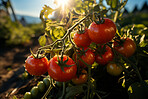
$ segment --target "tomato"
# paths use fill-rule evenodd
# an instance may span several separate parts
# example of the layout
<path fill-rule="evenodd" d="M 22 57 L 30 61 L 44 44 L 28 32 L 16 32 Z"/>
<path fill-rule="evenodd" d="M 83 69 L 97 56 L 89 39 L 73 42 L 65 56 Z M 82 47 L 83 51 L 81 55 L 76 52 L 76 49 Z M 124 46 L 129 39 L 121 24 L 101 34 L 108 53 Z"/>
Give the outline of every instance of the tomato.
<path fill-rule="evenodd" d="M 117 64 L 113 63 L 108 63 L 107 66 L 107 72 L 111 75 L 115 76 L 119 76 L 123 70 L 122 66 L 117 66 Z"/>
<path fill-rule="evenodd" d="M 45 90 L 45 83 L 44 85 L 43 81 L 40 81 L 37 85 L 40 92 L 44 92 Z"/>
<path fill-rule="evenodd" d="M 95 59 L 95 55 L 92 50 L 88 48 L 84 48 L 84 49 L 86 52 L 84 54 L 80 55 L 80 58 L 86 63 L 90 65 L 92 65 L 94 63 Z M 87 67 L 80 59 L 79 61 L 79 65 L 84 68 Z M 77 57 L 77 56 L 76 55 L 76 57 Z"/>
<path fill-rule="evenodd" d="M 49 78 L 45 78 L 44 77 L 43 82 L 46 86 L 48 88 L 50 84 L 50 82 Z"/>
<path fill-rule="evenodd" d="M 116 27 L 115 23 L 111 20 L 107 18 L 104 18 L 104 23 L 102 24 L 97 24 L 94 22 L 91 23 L 88 29 L 88 34 L 91 40 L 97 44 L 101 44 L 106 43 L 112 40 L 116 33 Z"/>
<path fill-rule="evenodd" d="M 90 45 L 91 41 L 91 40 L 88 35 L 88 29 L 85 29 L 85 32 L 81 34 L 75 33 L 74 36 L 73 40 L 75 44 L 79 47 L 86 47 Z"/>
<path fill-rule="evenodd" d="M 36 98 L 38 96 L 39 90 L 37 86 L 35 86 L 30 90 L 32 91 L 30 91 L 33 98 Z"/>
<path fill-rule="evenodd" d="M 87 82 L 87 77 L 88 79 L 87 75 L 88 77 L 87 72 L 86 70 L 82 70 L 80 75 L 78 76 L 80 77 L 75 76 L 72 80 L 73 83 L 76 84 L 82 84 Z"/>
<path fill-rule="evenodd" d="M 28 73 L 32 75 L 39 76 L 47 72 L 48 64 L 48 59 L 46 57 L 40 58 L 42 59 L 34 58 L 32 55 L 28 57 L 25 62 L 25 68 L 28 72 Z"/>
<path fill-rule="evenodd" d="M 114 42 L 114 49 L 119 52 L 119 53 L 122 54 L 123 56 L 128 57 L 132 56 L 135 52 L 136 51 L 136 45 L 135 42 L 129 38 L 124 39 L 125 41 L 123 42 L 123 44 L 120 45 L 116 41 Z M 122 38 L 123 39 L 123 38 Z"/>
<path fill-rule="evenodd" d="M 24 99 L 32 99 L 31 94 L 30 92 L 26 92 L 24 96 Z"/>
<path fill-rule="evenodd" d="M 104 65 L 108 63 L 110 61 L 112 61 L 113 57 L 113 53 L 110 47 L 108 46 L 106 46 L 105 51 L 106 49 L 105 54 L 104 52 L 101 56 L 100 54 L 96 55 L 96 58 L 95 56 L 96 60 L 95 58 L 96 62 L 99 64 Z"/>
<path fill-rule="evenodd" d="M 69 57 L 65 55 L 63 55 L 63 61 L 67 60 L 68 59 L 68 61 L 66 63 L 66 65 L 73 65 L 69 67 L 68 67 L 62 66 L 60 67 L 57 63 L 58 61 L 57 57 L 59 57 L 59 60 L 61 60 L 61 57 L 56 55 L 57 56 L 55 56 L 49 61 L 48 72 L 48 73 L 50 76 L 51 77 L 56 81 L 63 82 L 69 81 L 70 80 L 74 77 L 75 77 L 77 70 L 77 66 L 76 66 L 74 61 Z M 64 70 L 63 72 L 61 68 L 63 67 L 64 69 Z"/>

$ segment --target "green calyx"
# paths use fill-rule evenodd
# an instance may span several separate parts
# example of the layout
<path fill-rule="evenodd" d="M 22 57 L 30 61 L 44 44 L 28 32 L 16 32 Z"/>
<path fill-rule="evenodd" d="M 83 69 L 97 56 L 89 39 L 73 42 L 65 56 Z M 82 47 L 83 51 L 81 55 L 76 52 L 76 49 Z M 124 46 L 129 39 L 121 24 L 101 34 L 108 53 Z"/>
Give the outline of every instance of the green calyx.
<path fill-rule="evenodd" d="M 69 65 L 65 64 L 68 62 L 68 56 L 67 58 L 64 62 L 63 60 L 63 56 L 61 56 L 61 61 L 58 56 L 57 58 L 58 62 L 56 62 L 58 66 L 59 65 L 62 71 L 65 72 L 64 69 L 64 67 L 70 67 L 75 65 L 76 64 Z"/>

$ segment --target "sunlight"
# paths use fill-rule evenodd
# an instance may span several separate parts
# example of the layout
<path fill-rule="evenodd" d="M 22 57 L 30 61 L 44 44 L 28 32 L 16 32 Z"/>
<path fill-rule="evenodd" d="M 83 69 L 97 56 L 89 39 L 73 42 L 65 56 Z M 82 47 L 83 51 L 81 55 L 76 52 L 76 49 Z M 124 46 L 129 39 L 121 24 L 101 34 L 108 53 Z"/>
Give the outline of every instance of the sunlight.
<path fill-rule="evenodd" d="M 64 10 L 64 8 L 68 3 L 69 0 L 55 0 L 57 1 L 57 5 L 60 6 L 62 6 L 62 10 Z"/>

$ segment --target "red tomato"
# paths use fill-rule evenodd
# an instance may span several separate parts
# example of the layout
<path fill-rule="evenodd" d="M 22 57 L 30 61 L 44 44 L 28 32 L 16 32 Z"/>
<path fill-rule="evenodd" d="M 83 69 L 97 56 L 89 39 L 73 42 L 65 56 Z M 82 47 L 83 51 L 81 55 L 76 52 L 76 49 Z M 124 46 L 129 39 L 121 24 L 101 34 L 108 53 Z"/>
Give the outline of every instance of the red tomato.
<path fill-rule="evenodd" d="M 73 65 L 70 67 L 64 67 L 63 66 L 64 70 L 63 72 L 61 68 L 57 63 L 58 61 L 57 55 L 55 56 L 49 61 L 48 72 L 48 73 L 51 77 L 52 78 L 56 81 L 63 82 L 69 81 L 70 80 L 74 77 L 75 77 L 77 70 L 77 66 L 76 66 L 74 61 L 69 57 L 65 55 L 63 55 L 63 61 L 67 60 L 67 59 L 68 57 L 68 61 L 66 63 L 66 65 Z M 58 55 L 59 59 L 60 61 L 61 59 L 60 55 L 59 57 Z"/>
<path fill-rule="evenodd" d="M 86 47 L 90 45 L 91 41 L 88 35 L 88 29 L 85 29 L 85 32 L 81 34 L 76 33 L 74 34 L 74 38 L 73 39 L 75 44 L 79 47 Z"/>
<path fill-rule="evenodd" d="M 115 76 L 119 76 L 123 70 L 122 66 L 116 66 L 118 65 L 114 63 L 110 63 L 108 64 L 107 65 L 107 72 L 111 75 Z"/>
<path fill-rule="evenodd" d="M 28 72 L 28 73 L 32 75 L 39 76 L 47 72 L 48 64 L 48 59 L 46 57 L 40 58 L 42 59 L 35 58 L 31 55 L 29 56 L 28 57 L 25 62 L 25 68 Z"/>
<path fill-rule="evenodd" d="M 86 50 L 87 50 L 84 54 L 79 57 L 86 63 L 90 65 L 92 65 L 94 63 L 95 59 L 95 55 L 92 50 L 85 48 L 83 49 Z M 79 62 L 80 66 L 85 68 L 86 67 L 87 67 L 83 62 L 79 60 Z"/>
<path fill-rule="evenodd" d="M 134 41 L 129 38 L 127 38 L 124 43 L 120 45 L 116 42 L 114 42 L 114 46 L 115 50 L 122 54 L 123 56 L 128 57 L 132 56 L 135 52 L 136 50 L 136 45 Z"/>
<path fill-rule="evenodd" d="M 116 33 L 116 27 L 115 23 L 111 20 L 107 18 L 104 18 L 105 22 L 102 24 L 97 24 L 94 22 L 91 23 L 88 29 L 88 34 L 91 40 L 96 43 L 99 44 L 107 43 L 108 42 L 112 40 Z"/>
<path fill-rule="evenodd" d="M 73 83 L 76 84 L 82 84 L 87 82 L 87 77 L 88 79 L 87 75 L 88 77 L 87 72 L 86 70 L 82 70 L 80 75 L 78 76 L 80 77 L 75 76 L 72 80 Z"/>
<path fill-rule="evenodd" d="M 99 64 L 104 65 L 108 63 L 110 61 L 112 61 L 113 57 L 113 53 L 110 47 L 109 46 L 105 46 L 107 47 L 105 48 L 106 52 L 100 56 L 99 54 L 97 55 L 96 56 L 96 62 Z"/>

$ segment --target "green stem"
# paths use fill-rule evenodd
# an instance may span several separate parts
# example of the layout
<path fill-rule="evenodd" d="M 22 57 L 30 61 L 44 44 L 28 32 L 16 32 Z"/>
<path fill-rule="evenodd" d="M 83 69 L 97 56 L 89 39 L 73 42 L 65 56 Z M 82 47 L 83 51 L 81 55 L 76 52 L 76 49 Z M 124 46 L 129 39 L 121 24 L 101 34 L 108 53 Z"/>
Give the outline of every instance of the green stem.
<path fill-rule="evenodd" d="M 91 98 L 90 97 L 90 93 L 91 85 L 91 66 L 89 66 L 88 69 L 88 88 L 87 95 L 87 99 Z"/>
<path fill-rule="evenodd" d="M 39 48 L 38 50 L 49 48 L 57 43 L 57 42 L 62 41 L 71 33 L 73 29 L 86 19 L 86 18 L 90 16 L 90 14 L 87 15 L 76 23 L 70 28 L 68 29 L 66 34 L 60 39 L 57 39 L 56 41 L 49 45 L 45 46 Z"/>
<path fill-rule="evenodd" d="M 63 87 L 62 96 L 58 99 L 64 99 L 65 91 L 66 89 L 65 82 L 63 82 Z"/>
<path fill-rule="evenodd" d="M 114 22 L 116 22 L 118 15 L 119 11 L 116 11 L 114 18 Z"/>

